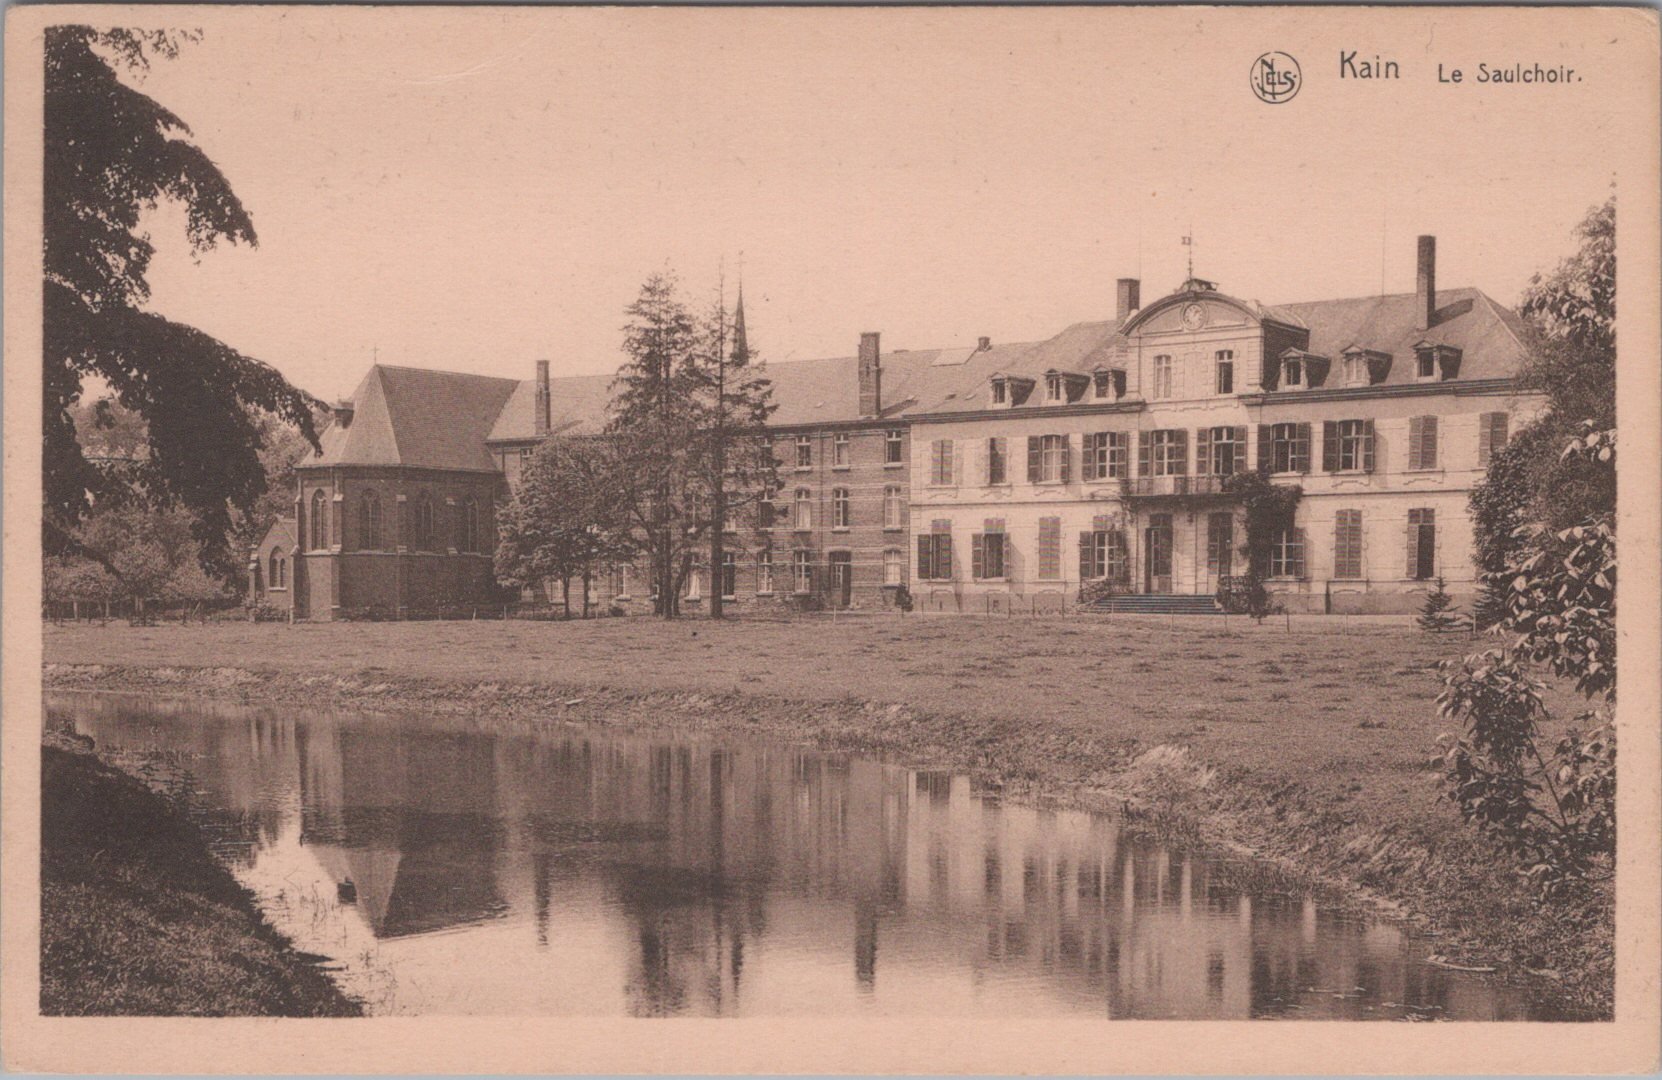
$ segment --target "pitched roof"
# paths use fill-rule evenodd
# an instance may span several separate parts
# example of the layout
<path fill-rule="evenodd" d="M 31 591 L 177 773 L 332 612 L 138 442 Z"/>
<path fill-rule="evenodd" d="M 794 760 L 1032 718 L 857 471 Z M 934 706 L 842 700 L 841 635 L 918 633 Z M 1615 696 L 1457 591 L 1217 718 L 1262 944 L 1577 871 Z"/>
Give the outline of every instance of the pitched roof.
<path fill-rule="evenodd" d="M 590 434 L 599 432 L 605 423 L 615 374 L 558 377 L 550 380 L 551 434 Z M 535 380 L 520 380 L 488 435 L 491 440 L 526 440 L 535 438 L 534 416 L 536 393 Z"/>
<path fill-rule="evenodd" d="M 1342 351 L 1352 345 L 1394 355 L 1384 386 L 1416 382 L 1412 361 L 1416 342 L 1454 346 L 1462 351 L 1459 380 L 1506 378 L 1515 374 L 1523 356 L 1524 321 L 1475 288 L 1437 291 L 1438 306 L 1433 326 L 1427 330 L 1417 329 L 1416 295 L 1412 293 L 1284 305 L 1282 309 L 1298 318 L 1310 331 L 1309 351 L 1336 359 Z"/>
<path fill-rule="evenodd" d="M 882 418 L 894 418 L 932 411 L 942 402 L 951 402 L 961 393 L 972 393 L 994 372 L 1017 364 L 1033 343 L 1011 343 L 978 350 L 955 349 L 899 350 L 882 354 L 881 365 Z M 783 427 L 859 419 L 857 356 L 768 364 L 764 370 L 773 383 L 773 397 L 779 406 L 769 423 Z"/>
<path fill-rule="evenodd" d="M 392 465 L 462 470 L 495 471 L 485 441 L 517 385 L 517 380 L 375 364 L 354 393 L 351 421 L 332 425 L 321 435 L 322 451 L 300 463 L 302 467 L 346 465 Z"/>

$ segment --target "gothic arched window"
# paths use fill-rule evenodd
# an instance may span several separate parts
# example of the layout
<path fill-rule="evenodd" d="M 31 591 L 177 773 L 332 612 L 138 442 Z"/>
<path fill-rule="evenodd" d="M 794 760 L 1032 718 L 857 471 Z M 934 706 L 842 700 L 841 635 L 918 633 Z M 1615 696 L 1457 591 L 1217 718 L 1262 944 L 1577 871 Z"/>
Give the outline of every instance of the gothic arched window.
<path fill-rule="evenodd" d="M 327 516 L 327 500 L 323 491 L 319 489 L 314 491 L 311 501 L 310 550 L 325 550 L 328 545 Z"/>
<path fill-rule="evenodd" d="M 381 546 L 381 521 L 380 504 L 378 494 L 373 490 L 365 493 L 360 503 L 359 512 L 359 529 L 358 548 L 365 550 L 378 550 Z"/>

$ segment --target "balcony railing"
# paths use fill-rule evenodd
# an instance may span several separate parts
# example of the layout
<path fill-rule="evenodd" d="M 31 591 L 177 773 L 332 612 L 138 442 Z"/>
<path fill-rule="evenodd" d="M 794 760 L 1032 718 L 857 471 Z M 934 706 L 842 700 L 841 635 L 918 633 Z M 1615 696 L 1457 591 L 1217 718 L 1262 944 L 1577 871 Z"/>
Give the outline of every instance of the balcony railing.
<path fill-rule="evenodd" d="M 1224 484 L 1226 477 L 1206 475 L 1202 476 L 1174 475 L 1170 476 L 1142 477 L 1121 480 L 1121 495 L 1125 498 L 1174 498 L 1219 497 L 1225 495 Z"/>

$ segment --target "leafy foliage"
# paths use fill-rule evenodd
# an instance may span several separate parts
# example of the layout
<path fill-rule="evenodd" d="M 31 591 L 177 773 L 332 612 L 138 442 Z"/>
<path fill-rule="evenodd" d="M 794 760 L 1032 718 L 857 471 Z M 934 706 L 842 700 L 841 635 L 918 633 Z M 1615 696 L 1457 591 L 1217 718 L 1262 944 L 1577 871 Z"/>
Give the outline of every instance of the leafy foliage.
<path fill-rule="evenodd" d="M 1265 584 L 1270 576 L 1273 543 L 1277 532 L 1292 526 L 1297 505 L 1302 496 L 1302 488 L 1296 485 L 1279 485 L 1271 482 L 1269 467 L 1264 463 L 1257 471 L 1237 473 L 1225 478 L 1221 490 L 1240 499 L 1244 517 L 1244 539 L 1240 551 L 1246 562 L 1246 573 L 1235 576 L 1219 588 L 1218 599 L 1226 612 L 1249 614 L 1258 621 L 1277 610 Z"/>
<path fill-rule="evenodd" d="M 249 512 L 265 486 L 259 454 L 265 442 L 257 417 L 267 413 L 295 426 L 314 447 L 317 443 L 309 396 L 291 386 L 278 372 L 203 333 L 140 308 L 150 295 L 146 275 L 154 250 L 140 216 L 167 200 L 185 207 L 187 242 L 199 253 L 221 242 L 255 244 L 253 222 L 219 169 L 194 142 L 185 121 L 121 80 L 109 59 L 140 76 L 153 56 L 171 57 L 191 35 L 57 25 L 46 31 L 44 205 L 44 540 L 49 553 L 88 552 L 77 525 L 100 499 L 135 497 L 157 506 L 185 506 L 201 560 L 229 574 L 235 568 L 228 541 L 234 509 Z M 102 461 L 85 455 L 70 414 L 88 376 L 104 381 L 120 404 L 144 419 L 149 450 L 142 460 Z"/>
<path fill-rule="evenodd" d="M 1506 596 L 1500 629 L 1510 640 L 1446 668 L 1439 704 L 1443 716 L 1463 721 L 1462 734 L 1442 736 L 1442 759 L 1450 798 L 1459 804 L 1464 817 L 1503 845 L 1545 894 L 1562 893 L 1609 861 L 1615 846 L 1616 739 L 1611 708 L 1615 699 L 1615 609 L 1616 557 L 1613 506 L 1581 525 L 1555 531 L 1535 524 L 1520 528 L 1520 550 L 1503 570 L 1490 575 L 1491 585 Z M 1571 680 L 1582 694 L 1602 704 L 1576 718 L 1575 728 L 1543 753 L 1539 725 L 1547 717 L 1535 669 Z M 1589 428 L 1567 447 L 1564 456 L 1615 472 L 1615 432 Z"/>
<path fill-rule="evenodd" d="M 612 494 L 618 464 L 609 441 L 595 438 L 557 437 L 546 440 L 523 467 L 519 488 L 498 516 L 499 541 L 495 556 L 496 576 L 502 584 L 519 586 L 556 579 L 562 583 L 569 617 L 569 585 L 574 576 L 588 583 L 597 566 L 628 558 L 633 550 L 626 523 Z M 589 589 L 584 588 L 586 618 Z"/>

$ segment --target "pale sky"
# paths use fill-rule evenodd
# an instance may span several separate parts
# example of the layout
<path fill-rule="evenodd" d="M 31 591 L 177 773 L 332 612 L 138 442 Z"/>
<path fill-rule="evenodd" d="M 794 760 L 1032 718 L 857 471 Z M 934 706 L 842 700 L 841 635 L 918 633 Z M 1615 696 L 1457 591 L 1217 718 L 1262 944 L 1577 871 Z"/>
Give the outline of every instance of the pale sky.
<path fill-rule="evenodd" d="M 1323 8 L 1267 10 L 464 10 L 320 8 L 254 18 L 247 10 L 204 13 L 204 40 L 154 67 L 141 87 L 184 117 L 252 213 L 261 244 L 189 257 L 175 216 L 157 215 L 153 307 L 272 363 L 305 389 L 330 398 L 350 393 L 376 355 L 384 362 L 529 378 L 539 357 L 563 374 L 614 370 L 625 308 L 648 273 L 671 264 L 699 302 L 712 296 L 721 264 L 732 289 L 741 254 L 752 343 L 769 360 L 852 354 L 861 330 L 882 331 L 885 349 L 1044 339 L 1073 322 L 1112 316 L 1115 277 L 1140 276 L 1145 300 L 1172 290 L 1184 276 L 1182 236 L 1193 229 L 1196 272 L 1232 294 L 1271 303 L 1412 291 L 1415 235 L 1438 235 L 1440 287 L 1477 285 L 1505 304 L 1573 247 L 1570 228 L 1613 182 L 1605 146 L 1614 72 L 1600 68 L 1600 42 L 1561 11 L 1515 12 L 1516 35 L 1504 50 L 1461 12 L 1400 8 L 1359 14 Z M 1585 81 L 1555 88 L 1438 86 L 1435 68 L 1517 61 L 1573 65 Z M 1266 106 L 1247 87 L 1253 58 L 1274 48 L 1299 58 L 1306 84 L 1291 102 Z M 1374 83 L 1338 79 L 1341 48 L 1398 59 L 1403 79 Z"/>

